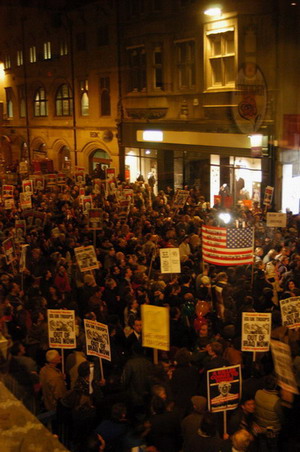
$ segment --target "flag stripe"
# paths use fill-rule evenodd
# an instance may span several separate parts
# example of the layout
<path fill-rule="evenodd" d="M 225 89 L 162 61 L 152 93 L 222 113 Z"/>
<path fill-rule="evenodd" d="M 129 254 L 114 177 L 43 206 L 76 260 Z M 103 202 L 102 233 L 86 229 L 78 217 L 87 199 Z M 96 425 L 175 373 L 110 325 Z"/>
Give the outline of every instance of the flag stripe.
<path fill-rule="evenodd" d="M 253 261 L 253 228 L 225 228 L 209 226 L 202 226 L 202 249 L 204 261 L 217 265 L 228 265 L 226 266 L 251 264 Z"/>

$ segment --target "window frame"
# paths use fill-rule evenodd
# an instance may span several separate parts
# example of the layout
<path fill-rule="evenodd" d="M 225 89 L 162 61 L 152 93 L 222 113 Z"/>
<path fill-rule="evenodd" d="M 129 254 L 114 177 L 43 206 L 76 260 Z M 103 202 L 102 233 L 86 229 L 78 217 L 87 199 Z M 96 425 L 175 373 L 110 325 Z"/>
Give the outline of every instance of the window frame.
<path fill-rule="evenodd" d="M 237 22 L 235 18 L 232 19 L 225 21 L 224 20 L 215 22 L 211 24 L 207 24 L 204 28 L 204 51 L 205 91 L 209 92 L 214 91 L 232 91 L 236 89 L 235 76 L 237 72 L 238 42 Z M 220 38 L 218 43 L 220 50 L 220 54 L 214 54 L 214 42 L 218 36 Z M 219 82 L 214 80 L 215 72 L 212 64 L 219 65 Z M 226 46 L 229 42 L 233 43 L 233 51 L 229 52 L 226 50 Z M 228 74 L 232 73 L 232 80 L 226 81 Z M 227 39 L 228 33 L 233 34 L 233 39 Z M 229 64 L 231 69 L 226 68 L 231 59 L 234 62 Z"/>
<path fill-rule="evenodd" d="M 46 60 L 50 60 L 52 58 L 51 47 L 51 41 L 47 41 L 43 42 L 43 59 Z"/>
<path fill-rule="evenodd" d="M 176 57 L 177 76 L 178 86 L 179 90 L 194 90 L 196 86 L 196 41 L 192 37 L 187 39 L 179 40 L 175 41 Z M 182 49 L 186 47 L 185 51 L 186 55 L 185 60 L 182 56 L 183 54 Z M 186 78 L 187 83 L 183 82 Z"/>
<path fill-rule="evenodd" d="M 129 47 L 127 48 L 128 68 L 129 66 L 128 75 L 128 93 L 137 92 L 146 92 L 147 88 L 147 57 L 146 50 L 144 45 L 138 45 L 140 46 Z M 133 64 L 135 56 L 137 56 L 136 61 L 137 64 Z M 138 55 L 132 55 L 135 51 Z"/>
<path fill-rule="evenodd" d="M 34 94 L 33 103 L 33 114 L 35 118 L 42 117 L 47 117 L 48 115 L 48 105 L 46 91 L 41 85 L 39 88 L 37 88 Z"/>
<path fill-rule="evenodd" d="M 71 88 L 69 84 L 67 83 L 62 83 L 57 89 L 55 97 L 55 116 L 60 117 L 67 117 L 72 116 L 73 112 L 73 97 Z M 67 91 L 68 95 L 66 97 L 64 94 L 64 87 L 67 87 Z M 61 113 L 58 113 L 60 109 Z M 65 107 L 67 106 L 68 108 Z"/>

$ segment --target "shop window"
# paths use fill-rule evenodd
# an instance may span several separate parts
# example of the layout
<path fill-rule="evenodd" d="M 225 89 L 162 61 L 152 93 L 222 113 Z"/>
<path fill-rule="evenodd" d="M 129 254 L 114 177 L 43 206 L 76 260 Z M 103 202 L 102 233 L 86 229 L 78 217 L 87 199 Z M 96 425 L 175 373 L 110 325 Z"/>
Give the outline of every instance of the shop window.
<path fill-rule="evenodd" d="M 26 86 L 22 85 L 18 87 L 19 106 L 19 112 L 20 118 L 22 118 L 26 117 L 26 102 L 25 87 Z"/>
<path fill-rule="evenodd" d="M 36 90 L 34 97 L 34 116 L 37 117 L 43 117 L 47 116 L 47 101 L 45 89 L 41 87 Z"/>
<path fill-rule="evenodd" d="M 36 46 L 31 46 L 29 50 L 29 59 L 30 63 L 35 63 L 37 61 L 36 50 Z"/>
<path fill-rule="evenodd" d="M 187 41 L 178 42 L 176 43 L 177 57 L 178 83 L 180 89 L 192 89 L 195 85 L 195 43 L 192 39 Z"/>
<path fill-rule="evenodd" d="M 85 32 L 81 32 L 76 34 L 76 50 L 79 51 L 86 51 L 87 46 L 86 43 L 86 34 Z"/>
<path fill-rule="evenodd" d="M 45 42 L 44 41 L 43 48 L 43 52 L 44 60 L 48 60 L 51 59 L 51 42 L 49 41 Z"/>
<path fill-rule="evenodd" d="M 157 47 L 154 49 L 153 56 L 153 66 L 154 84 L 154 88 L 157 89 L 163 89 L 163 56 L 161 47 Z"/>
<path fill-rule="evenodd" d="M 147 81 L 146 74 L 146 55 L 144 47 L 142 46 L 129 49 L 128 48 L 129 71 L 129 83 L 128 90 L 129 92 L 136 91 L 142 91 L 146 90 L 146 85 Z"/>
<path fill-rule="evenodd" d="M 18 50 L 17 53 L 17 65 L 18 67 L 23 65 L 23 52 L 22 50 Z"/>
<path fill-rule="evenodd" d="M 205 63 L 206 73 L 206 87 L 215 89 L 222 88 L 234 88 L 235 84 L 236 47 L 235 40 L 235 27 L 234 26 L 223 29 L 214 29 L 206 31 L 206 42 L 205 51 L 206 59 Z"/>
<path fill-rule="evenodd" d="M 56 116 L 71 116 L 73 111 L 73 101 L 72 94 L 70 88 L 68 84 L 63 84 L 58 88 L 56 96 Z"/>
<path fill-rule="evenodd" d="M 109 27 L 106 25 L 99 27 L 97 31 L 97 45 L 100 46 L 104 46 L 109 45 Z"/>
<path fill-rule="evenodd" d="M 9 118 L 13 118 L 13 95 L 12 90 L 11 88 L 7 88 L 5 89 L 6 95 L 6 107 L 7 117 Z"/>

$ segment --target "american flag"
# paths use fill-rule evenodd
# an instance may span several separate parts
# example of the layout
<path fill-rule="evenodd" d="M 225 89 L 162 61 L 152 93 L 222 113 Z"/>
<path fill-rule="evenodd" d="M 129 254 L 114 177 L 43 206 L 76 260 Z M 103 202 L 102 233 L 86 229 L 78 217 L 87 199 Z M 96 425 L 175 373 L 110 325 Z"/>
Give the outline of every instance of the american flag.
<path fill-rule="evenodd" d="M 249 264 L 253 264 L 253 228 L 230 228 L 207 226 L 202 226 L 202 246 L 203 260 L 214 265 L 229 266 Z"/>

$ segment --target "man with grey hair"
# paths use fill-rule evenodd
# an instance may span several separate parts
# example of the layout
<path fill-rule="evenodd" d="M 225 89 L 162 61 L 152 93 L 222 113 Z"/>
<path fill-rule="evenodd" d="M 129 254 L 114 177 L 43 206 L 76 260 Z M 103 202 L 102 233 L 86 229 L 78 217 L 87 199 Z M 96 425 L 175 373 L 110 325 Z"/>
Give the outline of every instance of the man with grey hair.
<path fill-rule="evenodd" d="M 40 374 L 40 381 L 42 390 L 43 398 L 44 403 L 46 410 L 51 411 L 56 409 L 58 400 L 64 396 L 66 392 L 66 386 L 64 376 L 58 366 L 61 362 L 61 357 L 57 350 L 51 349 L 47 351 L 46 356 L 47 364 L 41 369 Z"/>

